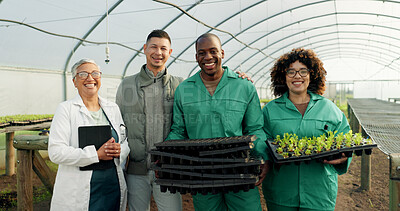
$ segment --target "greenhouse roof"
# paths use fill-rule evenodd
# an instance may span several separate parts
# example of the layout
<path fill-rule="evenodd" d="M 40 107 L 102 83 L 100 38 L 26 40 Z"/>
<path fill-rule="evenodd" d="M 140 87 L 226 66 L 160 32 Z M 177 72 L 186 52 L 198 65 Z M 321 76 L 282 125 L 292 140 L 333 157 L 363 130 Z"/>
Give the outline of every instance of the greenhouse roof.
<path fill-rule="evenodd" d="M 0 67 L 9 71 L 24 71 L 62 74 L 70 71 L 70 67 L 81 58 L 92 58 L 100 64 L 104 74 L 120 79 L 138 72 L 145 59 L 142 48 L 148 34 L 155 29 L 162 29 L 168 32 L 172 40 L 172 55 L 167 64 L 170 73 L 185 78 L 192 75 L 199 69 L 195 60 L 194 42 L 199 35 L 208 32 L 215 33 L 221 38 L 225 52 L 223 63 L 232 69 L 244 71 L 254 79 L 255 87 L 269 87 L 269 71 L 276 58 L 294 48 L 301 47 L 314 49 L 324 63 L 328 81 L 362 80 L 400 80 L 400 70 L 400 1 L 382 0 L 224 0 L 134 0 L 130 1 L 116 0 L 55 1 L 45 0 L 0 0 Z M 105 64 L 107 45 L 110 50 L 109 56 L 110 62 Z"/>

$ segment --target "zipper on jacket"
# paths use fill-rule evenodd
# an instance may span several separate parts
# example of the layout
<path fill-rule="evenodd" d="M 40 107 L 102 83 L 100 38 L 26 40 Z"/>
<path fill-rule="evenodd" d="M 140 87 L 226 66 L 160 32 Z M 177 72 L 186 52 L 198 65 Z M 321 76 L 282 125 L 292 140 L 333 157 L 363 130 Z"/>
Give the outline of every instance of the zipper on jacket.
<path fill-rule="evenodd" d="M 156 78 L 154 78 L 154 83 L 156 83 Z"/>

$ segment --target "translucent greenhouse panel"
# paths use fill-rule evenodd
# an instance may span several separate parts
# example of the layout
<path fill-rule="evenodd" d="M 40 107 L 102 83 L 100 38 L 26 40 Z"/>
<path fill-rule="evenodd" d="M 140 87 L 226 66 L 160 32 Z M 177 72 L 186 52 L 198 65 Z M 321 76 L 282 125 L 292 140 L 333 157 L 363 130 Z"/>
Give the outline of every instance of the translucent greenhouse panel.
<path fill-rule="evenodd" d="M 13 69 L 0 68 L 0 95 L 2 104 L 0 106 L 0 116 L 20 114 L 54 114 L 57 104 L 62 101 L 62 90 L 61 90 L 63 82 L 62 75 L 58 72 L 39 72 L 36 70 L 16 71 Z"/>
<path fill-rule="evenodd" d="M 400 81 L 356 81 L 358 82 L 354 82 L 354 98 L 374 98 L 384 100 L 388 100 L 388 98 L 400 98 L 400 92 L 397 90 L 400 90 Z"/>

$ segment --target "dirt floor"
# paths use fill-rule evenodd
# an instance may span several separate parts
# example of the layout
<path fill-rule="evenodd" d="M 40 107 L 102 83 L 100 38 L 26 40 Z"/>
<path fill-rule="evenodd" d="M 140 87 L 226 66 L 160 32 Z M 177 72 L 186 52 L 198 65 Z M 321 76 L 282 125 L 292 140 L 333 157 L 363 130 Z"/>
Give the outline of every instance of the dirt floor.
<path fill-rule="evenodd" d="M 360 173 L 361 157 L 354 157 L 348 173 L 343 175 L 339 176 L 339 188 L 336 208 L 335 211 L 357 211 L 361 210 L 366 211 L 384 211 L 388 210 L 389 202 L 389 161 L 386 155 L 377 149 L 373 151 L 371 165 L 372 163 L 372 168 L 371 191 L 360 191 Z M 0 210 L 16 210 L 16 207 L 9 207 L 13 204 L 16 204 L 16 176 L 8 176 L 2 175 L 0 178 Z M 194 210 L 190 193 L 183 196 L 183 210 Z M 45 200 L 34 204 L 34 210 L 42 211 L 49 210 L 49 200 Z M 34 186 L 37 188 L 42 186 L 40 181 L 34 174 Z M 151 210 L 157 210 L 155 203 L 152 201 Z M 267 211 L 264 201 L 262 200 L 263 209 Z"/>

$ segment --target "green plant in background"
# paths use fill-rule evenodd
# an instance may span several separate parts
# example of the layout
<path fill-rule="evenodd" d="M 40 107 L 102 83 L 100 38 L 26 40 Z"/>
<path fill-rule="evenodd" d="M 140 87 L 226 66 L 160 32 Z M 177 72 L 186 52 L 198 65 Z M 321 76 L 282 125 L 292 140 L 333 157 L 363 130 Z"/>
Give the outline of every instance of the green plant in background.
<path fill-rule="evenodd" d="M 33 202 L 35 203 L 43 201 L 48 200 L 51 198 L 52 194 L 43 186 L 39 187 L 33 189 L 36 189 L 34 191 Z"/>
<path fill-rule="evenodd" d="M 19 114 L 21 115 L 14 115 L 4 116 L 0 116 L 0 124 L 2 123 L 19 122 L 30 121 L 41 120 L 51 118 L 54 116 L 51 114 L 25 114 L 23 115 Z"/>

